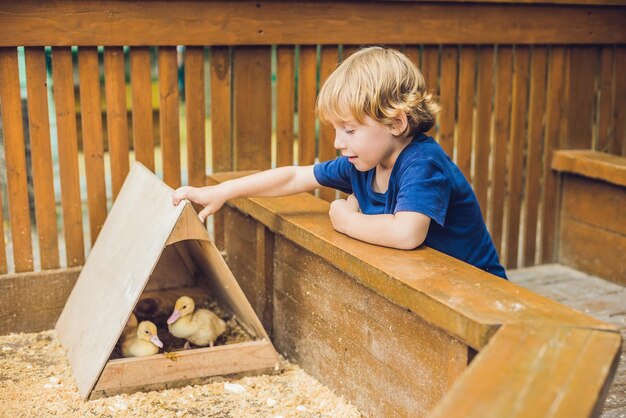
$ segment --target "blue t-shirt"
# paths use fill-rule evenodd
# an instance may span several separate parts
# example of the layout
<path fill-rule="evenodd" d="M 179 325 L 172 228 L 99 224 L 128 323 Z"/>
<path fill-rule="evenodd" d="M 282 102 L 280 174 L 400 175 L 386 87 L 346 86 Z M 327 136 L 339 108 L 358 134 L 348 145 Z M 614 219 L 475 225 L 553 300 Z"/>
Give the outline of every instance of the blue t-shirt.
<path fill-rule="evenodd" d="M 499 262 L 497 253 L 483 220 L 480 208 L 474 192 L 463 174 L 434 139 L 423 134 L 418 134 L 401 152 L 392 168 L 387 191 L 383 193 L 375 192 L 372 188 L 376 169 L 361 173 L 350 163 L 347 157 L 340 157 L 314 166 L 314 173 L 317 181 L 322 185 L 335 188 L 349 194 L 353 193 L 358 200 L 361 212 L 365 214 L 393 214 L 404 211 L 420 212 L 432 219 L 424 244 L 432 248 L 506 279 L 505 270 Z"/>

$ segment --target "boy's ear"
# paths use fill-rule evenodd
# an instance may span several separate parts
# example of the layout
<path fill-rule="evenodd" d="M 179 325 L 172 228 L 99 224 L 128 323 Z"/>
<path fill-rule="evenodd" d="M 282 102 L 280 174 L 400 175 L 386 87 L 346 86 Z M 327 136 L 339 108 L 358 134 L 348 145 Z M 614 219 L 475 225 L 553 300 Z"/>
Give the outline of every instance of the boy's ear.
<path fill-rule="evenodd" d="M 394 120 L 391 126 L 391 133 L 395 136 L 399 136 L 405 133 L 408 126 L 408 118 L 405 112 L 400 112 L 398 116 Z"/>

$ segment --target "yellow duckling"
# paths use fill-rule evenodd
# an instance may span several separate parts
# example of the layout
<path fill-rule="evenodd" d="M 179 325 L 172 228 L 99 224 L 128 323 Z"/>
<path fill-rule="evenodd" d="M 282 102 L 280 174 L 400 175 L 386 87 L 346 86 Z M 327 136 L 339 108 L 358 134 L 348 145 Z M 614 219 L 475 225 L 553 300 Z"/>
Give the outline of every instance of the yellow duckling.
<path fill-rule="evenodd" d="M 163 347 L 163 344 L 158 337 L 156 325 L 149 321 L 143 321 L 135 327 L 131 325 L 138 323 L 134 313 L 129 320 L 123 334 L 122 354 L 126 357 L 135 357 L 152 355 L 158 353 L 159 349 Z"/>
<path fill-rule="evenodd" d="M 195 308 L 195 304 L 192 298 L 186 296 L 182 296 L 176 301 L 174 310 L 167 322 L 170 333 L 176 337 L 188 340 L 184 347 L 188 348 L 190 342 L 198 346 L 208 346 L 213 347 L 214 341 L 227 330 L 226 323 L 210 310 L 206 309 L 199 309 L 194 312 Z"/>

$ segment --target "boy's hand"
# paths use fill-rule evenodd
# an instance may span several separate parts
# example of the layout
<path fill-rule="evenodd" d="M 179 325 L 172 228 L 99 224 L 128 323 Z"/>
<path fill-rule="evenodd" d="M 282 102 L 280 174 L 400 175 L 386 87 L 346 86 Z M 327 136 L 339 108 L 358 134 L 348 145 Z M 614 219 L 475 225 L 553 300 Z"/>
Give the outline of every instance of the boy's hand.
<path fill-rule="evenodd" d="M 359 212 L 359 205 L 357 200 L 353 195 L 349 195 L 347 199 L 339 199 L 332 202 L 330 206 L 329 214 L 331 222 L 335 230 L 342 233 L 345 233 L 345 227 L 348 221 L 350 214 Z"/>
<path fill-rule="evenodd" d="M 172 196 L 172 203 L 177 206 L 182 200 L 186 199 L 194 203 L 200 204 L 205 207 L 198 214 L 199 219 L 204 223 L 207 216 L 214 213 L 222 207 L 226 200 L 219 191 L 218 186 L 210 186 L 199 188 L 188 186 L 184 186 L 175 190 Z"/>

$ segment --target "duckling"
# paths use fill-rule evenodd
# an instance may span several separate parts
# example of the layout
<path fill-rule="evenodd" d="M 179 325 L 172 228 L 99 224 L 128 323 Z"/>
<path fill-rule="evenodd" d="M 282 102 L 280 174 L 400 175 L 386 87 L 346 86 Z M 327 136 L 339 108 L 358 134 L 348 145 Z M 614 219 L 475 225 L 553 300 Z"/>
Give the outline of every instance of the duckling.
<path fill-rule="evenodd" d="M 186 296 L 182 296 L 176 301 L 174 310 L 167 322 L 170 333 L 176 337 L 186 339 L 185 348 L 189 348 L 189 342 L 199 346 L 208 346 L 213 347 L 215 340 L 227 330 L 226 323 L 210 310 L 206 309 L 199 309 L 194 312 L 195 308 L 195 304 L 192 298 Z"/>
<path fill-rule="evenodd" d="M 158 338 L 156 325 L 149 321 L 142 321 L 136 328 L 127 326 L 124 331 L 123 336 L 124 340 L 122 344 L 122 354 L 126 357 L 135 357 L 152 355 L 158 353 L 159 349 L 163 347 L 163 343 Z M 130 324 L 133 316 L 129 321 Z M 136 323 L 136 318 L 134 320 Z"/>

